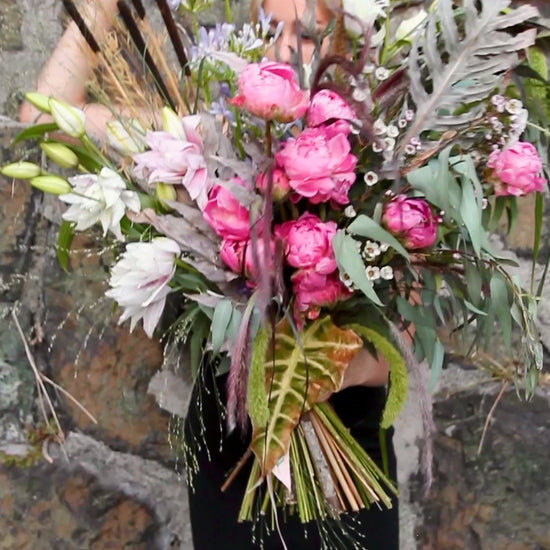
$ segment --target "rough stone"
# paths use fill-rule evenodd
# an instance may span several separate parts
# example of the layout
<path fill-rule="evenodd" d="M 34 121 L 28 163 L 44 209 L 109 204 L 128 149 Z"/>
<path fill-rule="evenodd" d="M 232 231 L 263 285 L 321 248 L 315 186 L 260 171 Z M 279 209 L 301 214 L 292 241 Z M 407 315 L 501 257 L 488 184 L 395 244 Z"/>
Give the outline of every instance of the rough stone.
<path fill-rule="evenodd" d="M 0 550 L 80 550 L 84 548 L 96 550 L 152 550 L 155 533 L 155 520 L 149 510 L 138 502 L 119 493 L 104 490 L 89 476 L 81 473 L 69 474 L 53 465 L 43 463 L 30 468 L 6 467 L 0 465 L 0 524 L 2 528 L 0 540 Z"/>
<path fill-rule="evenodd" d="M 529 403 L 520 402 L 513 390 L 506 392 L 498 403 L 487 429 L 480 455 L 478 449 L 487 417 L 496 397 L 496 391 L 486 395 L 470 390 L 436 403 L 434 407 L 434 414 L 439 430 L 435 440 L 435 457 L 436 481 L 428 499 L 423 503 L 423 516 L 416 533 L 420 540 L 417 548 L 424 550 L 505 550 L 513 548 L 530 550 L 550 548 L 550 510 L 540 505 L 550 500 L 550 473 L 547 466 L 550 455 L 550 415 L 549 392 L 538 395 Z M 453 431 L 446 431 L 452 425 Z"/>
<path fill-rule="evenodd" d="M 21 50 L 23 47 L 23 42 L 21 34 L 22 18 L 22 14 L 20 4 L 11 2 L 9 3 L 0 3 L 0 50 L 5 51 Z"/>

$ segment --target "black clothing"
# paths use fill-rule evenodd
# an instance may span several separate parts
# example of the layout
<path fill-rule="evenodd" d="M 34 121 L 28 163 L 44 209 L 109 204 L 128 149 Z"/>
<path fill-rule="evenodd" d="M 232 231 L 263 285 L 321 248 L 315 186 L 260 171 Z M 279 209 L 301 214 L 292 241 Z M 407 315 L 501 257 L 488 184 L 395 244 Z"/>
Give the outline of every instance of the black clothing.
<path fill-rule="evenodd" d="M 204 438 L 211 456 L 204 448 L 196 453 L 199 471 L 194 477 L 189 493 L 191 520 L 195 550 L 248 550 L 263 548 L 267 550 L 282 550 L 283 546 L 277 531 L 263 536 L 263 547 L 258 540 L 253 541 L 251 522 L 238 523 L 237 518 L 249 473 L 249 466 L 243 469 L 224 494 L 219 490 L 227 475 L 246 451 L 248 444 L 237 432 L 224 439 L 222 451 L 219 450 L 222 425 L 219 419 L 219 408 L 212 381 L 213 376 L 206 374 L 204 386 L 196 385 L 192 398 L 185 428 L 188 445 L 196 437 Z M 379 424 L 386 397 L 385 388 L 351 387 L 331 396 L 331 402 L 343 422 L 372 458 L 382 467 L 382 459 L 379 441 Z M 353 529 L 361 533 L 358 547 L 350 544 L 349 548 L 363 548 L 369 550 L 398 550 L 398 519 L 397 500 L 394 498 L 392 510 L 381 509 L 373 506 L 356 514 L 347 514 L 343 516 Z M 315 523 L 308 527 L 306 539 L 304 526 L 295 515 L 280 521 L 282 534 L 289 550 L 321 550 L 321 544 Z M 386 431 L 386 442 L 390 480 L 396 480 L 396 463 L 392 443 L 393 428 Z M 216 378 L 216 384 L 223 400 L 226 376 Z M 201 435 L 200 416 L 204 427 Z"/>

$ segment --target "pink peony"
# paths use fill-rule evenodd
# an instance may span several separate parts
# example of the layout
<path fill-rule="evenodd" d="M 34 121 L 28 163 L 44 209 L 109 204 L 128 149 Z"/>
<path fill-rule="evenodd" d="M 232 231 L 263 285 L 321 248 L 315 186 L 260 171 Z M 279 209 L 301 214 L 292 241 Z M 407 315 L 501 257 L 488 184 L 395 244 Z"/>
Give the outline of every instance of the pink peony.
<path fill-rule="evenodd" d="M 547 180 L 539 176 L 542 168 L 542 163 L 535 147 L 530 143 L 518 141 L 501 151 L 496 150 L 491 153 L 488 160 L 487 166 L 493 169 L 492 178 L 494 185 L 494 192 L 496 196 L 521 196 L 534 191 L 541 191 Z"/>
<path fill-rule="evenodd" d="M 272 200 L 277 202 L 282 200 L 287 197 L 290 191 L 290 187 L 288 178 L 285 173 L 280 167 L 275 167 L 272 173 Z M 265 194 L 269 180 L 269 173 L 259 173 L 256 179 L 256 186 L 260 193 Z"/>
<path fill-rule="evenodd" d="M 276 160 L 284 169 L 289 179 L 290 187 L 299 195 L 307 198 L 314 204 L 330 200 L 341 205 L 349 203 L 347 194 L 356 177 L 354 170 L 357 160 L 355 156 L 350 153 L 350 144 L 345 134 L 337 131 L 332 127 L 307 128 L 295 139 L 291 138 L 283 144 L 283 149 L 276 154 Z"/>
<path fill-rule="evenodd" d="M 315 215 L 306 212 L 297 220 L 289 221 L 275 227 L 274 231 L 277 238 L 282 240 L 284 245 L 284 251 L 288 264 L 297 268 L 310 268 L 318 273 L 327 274 L 334 272 L 337 268 L 332 247 L 332 240 L 338 228 L 335 222 L 323 222 Z"/>
<path fill-rule="evenodd" d="M 339 131 L 346 133 L 350 131 L 350 125 L 348 121 L 357 118 L 355 111 L 349 105 L 340 95 L 333 91 L 328 89 L 323 89 L 313 96 L 307 116 L 308 126 L 319 126 L 328 121 L 334 119 L 334 124 L 336 124 Z"/>
<path fill-rule="evenodd" d="M 248 279 L 255 281 L 258 277 L 261 271 L 257 266 L 255 259 L 256 256 L 259 264 L 261 264 L 265 256 L 265 241 L 259 237 L 256 242 L 256 255 L 253 252 L 251 239 L 243 240 L 224 239 L 221 244 L 220 251 L 220 256 L 222 260 L 229 268 L 233 272 L 243 275 Z M 271 242 L 271 249 L 270 260 L 273 256 L 274 248 L 274 243 Z"/>
<path fill-rule="evenodd" d="M 250 233 L 249 211 L 243 206 L 242 206 L 231 192 L 223 187 L 215 185 L 210 192 L 209 197 L 203 212 L 203 217 L 216 233 L 225 239 L 244 240 L 248 238 Z M 245 182 L 236 176 L 230 182 L 245 186 Z"/>
<path fill-rule="evenodd" d="M 299 324 L 302 317 L 310 320 L 315 319 L 319 316 L 321 308 L 333 306 L 337 302 L 349 298 L 352 294 L 346 286 L 340 281 L 337 273 L 330 275 L 321 274 L 313 270 L 299 270 L 292 276 L 293 290 L 295 296 L 294 313 L 295 318 Z"/>
<path fill-rule="evenodd" d="M 266 62 L 249 64 L 238 78 L 238 88 L 239 94 L 229 101 L 233 105 L 246 108 L 252 114 L 266 120 L 273 120 L 281 122 L 290 122 L 304 115 L 309 105 L 309 92 L 301 90 L 295 79 L 294 70 L 289 64 L 268 61 Z"/>
<path fill-rule="evenodd" d="M 185 138 L 177 137 L 167 132 L 161 131 L 148 131 L 146 135 L 146 143 L 150 150 L 134 155 L 133 158 L 136 164 L 135 171 L 137 176 L 146 179 L 149 184 L 160 182 L 173 185 L 180 184 L 186 188 L 191 198 L 196 201 L 200 209 L 204 208 L 211 185 L 203 153 L 202 143 L 196 129 L 198 122 L 197 117 L 185 117 L 182 121 Z"/>
<path fill-rule="evenodd" d="M 387 229 L 401 240 L 406 248 L 411 249 L 417 249 L 430 246 L 435 242 L 437 228 L 435 219 L 432 213 L 429 205 L 425 200 L 421 199 L 408 198 L 404 195 L 400 195 L 385 205 L 382 221 Z"/>

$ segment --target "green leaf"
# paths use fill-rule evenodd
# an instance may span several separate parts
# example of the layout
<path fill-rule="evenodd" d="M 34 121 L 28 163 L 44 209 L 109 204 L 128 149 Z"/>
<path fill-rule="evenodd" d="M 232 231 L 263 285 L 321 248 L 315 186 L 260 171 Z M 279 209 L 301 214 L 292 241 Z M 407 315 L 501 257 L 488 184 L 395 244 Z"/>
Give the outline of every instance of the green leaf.
<path fill-rule="evenodd" d="M 299 343 L 295 337 L 291 326 L 286 318 L 277 323 L 274 346 L 268 344 L 265 362 L 265 383 L 268 390 L 269 420 L 266 424 L 253 424 L 253 432 L 250 447 L 260 463 L 263 477 L 270 472 L 279 458 L 288 451 L 292 431 L 300 421 L 301 415 L 316 403 L 324 400 L 332 393 L 340 388 L 345 370 L 350 361 L 362 347 L 362 340 L 355 332 L 338 328 L 331 320 L 329 316 L 324 316 L 309 324 L 299 334 Z"/>
<path fill-rule="evenodd" d="M 479 266 L 468 261 L 464 261 L 465 276 L 467 285 L 468 294 L 472 303 L 476 306 L 480 304 L 482 298 L 481 294 L 482 286 L 482 278 Z"/>
<path fill-rule="evenodd" d="M 263 426 L 267 424 L 269 420 L 269 409 L 268 398 L 266 389 L 264 363 L 269 339 L 268 332 L 265 327 L 260 326 L 256 334 L 253 344 L 248 380 L 247 395 L 247 401 L 248 413 L 253 424 L 257 426 Z"/>
<path fill-rule="evenodd" d="M 407 259 L 409 258 L 409 254 L 397 239 L 390 233 L 384 229 L 372 219 L 364 215 L 359 215 L 347 228 L 348 232 L 352 234 L 368 238 L 379 242 L 388 244 L 400 254 Z"/>
<path fill-rule="evenodd" d="M 231 319 L 233 308 L 231 300 L 225 299 L 219 301 L 215 308 L 212 320 L 211 331 L 211 340 L 213 352 L 218 353 L 225 340 L 227 328 Z"/>
<path fill-rule="evenodd" d="M 57 256 L 60 266 L 64 271 L 68 272 L 68 264 L 69 252 L 74 234 L 74 223 L 63 220 L 60 225 L 57 242 Z"/>
<path fill-rule="evenodd" d="M 534 289 L 536 271 L 537 261 L 541 240 L 543 216 L 543 198 L 541 192 L 536 192 L 535 213 L 535 227 L 533 247 L 533 258 L 531 272 L 531 282 L 530 287 L 532 293 Z"/>
<path fill-rule="evenodd" d="M 379 306 L 383 305 L 376 293 L 371 282 L 367 277 L 364 264 L 356 245 L 356 241 L 349 235 L 342 231 L 338 231 L 333 238 L 332 244 L 336 261 L 341 271 L 348 275 L 354 284 L 363 292 L 366 297 Z"/>
<path fill-rule="evenodd" d="M 12 146 L 26 140 L 38 138 L 49 132 L 57 131 L 59 128 L 57 124 L 52 122 L 52 123 L 39 124 L 28 127 L 23 130 L 15 136 L 11 143 Z"/>
<path fill-rule="evenodd" d="M 441 373 L 443 365 L 444 353 L 444 347 L 438 338 L 435 342 L 432 363 L 431 361 L 430 378 L 428 389 L 431 392 L 434 388 L 438 378 Z"/>
<path fill-rule="evenodd" d="M 361 336 L 373 344 L 377 351 L 381 353 L 388 363 L 389 369 L 390 384 L 386 402 L 380 424 L 382 428 L 386 429 L 391 426 L 404 406 L 407 397 L 408 389 L 408 376 L 405 362 L 402 356 L 396 348 L 385 338 L 377 332 L 361 325 L 355 324 L 348 327 Z"/>
<path fill-rule="evenodd" d="M 511 306 L 509 298 L 508 287 L 502 275 L 497 272 L 492 276 L 490 283 L 490 306 L 495 315 L 498 320 L 503 336 L 505 345 L 509 351 L 511 348 L 511 314 L 510 310 Z"/>
<path fill-rule="evenodd" d="M 462 178 L 462 194 L 460 206 L 460 212 L 462 220 L 467 228 L 474 251 L 479 256 L 481 252 L 481 246 L 485 239 L 485 231 L 482 224 L 482 210 L 481 203 L 483 195 L 481 187 L 477 179 L 473 165 L 468 168 L 469 164 L 465 162 L 467 169 Z"/>

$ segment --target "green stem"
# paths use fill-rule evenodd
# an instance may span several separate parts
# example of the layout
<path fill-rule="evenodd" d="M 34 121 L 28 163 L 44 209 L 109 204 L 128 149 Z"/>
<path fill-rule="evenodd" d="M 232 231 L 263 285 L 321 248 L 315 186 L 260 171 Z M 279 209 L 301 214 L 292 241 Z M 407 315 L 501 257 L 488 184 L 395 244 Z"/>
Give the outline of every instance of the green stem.
<path fill-rule="evenodd" d="M 231 11 L 230 0 L 225 0 L 225 10 L 226 16 L 225 14 L 226 21 L 228 24 L 232 23 L 232 13 Z"/>

